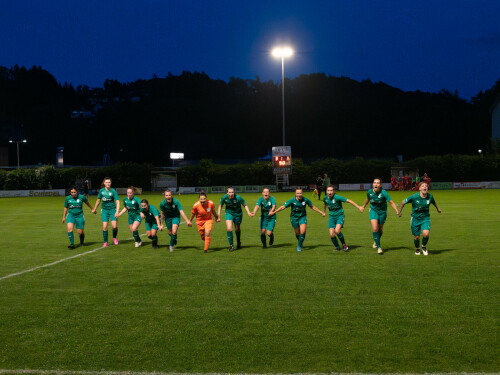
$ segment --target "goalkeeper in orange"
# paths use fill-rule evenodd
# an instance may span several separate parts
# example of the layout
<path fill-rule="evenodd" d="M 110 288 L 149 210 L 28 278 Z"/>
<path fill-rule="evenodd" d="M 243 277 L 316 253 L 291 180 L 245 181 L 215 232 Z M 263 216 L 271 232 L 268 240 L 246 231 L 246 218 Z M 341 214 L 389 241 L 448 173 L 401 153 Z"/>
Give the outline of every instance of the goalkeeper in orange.
<path fill-rule="evenodd" d="M 213 215 L 218 223 L 220 219 L 215 209 L 215 206 L 213 202 L 207 199 L 206 193 L 202 191 L 199 195 L 199 201 L 194 204 L 190 220 L 191 222 L 196 216 L 196 222 L 197 228 L 200 234 L 201 239 L 205 242 L 204 253 L 207 253 L 210 244 L 211 238 L 210 236 L 214 221 L 213 222 L 212 215 Z"/>

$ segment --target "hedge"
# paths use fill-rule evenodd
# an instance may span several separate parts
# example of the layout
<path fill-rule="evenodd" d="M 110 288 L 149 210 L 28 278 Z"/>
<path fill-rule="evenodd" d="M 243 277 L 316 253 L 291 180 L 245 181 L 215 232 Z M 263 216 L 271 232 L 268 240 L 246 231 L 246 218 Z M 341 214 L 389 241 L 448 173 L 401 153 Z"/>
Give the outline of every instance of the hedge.
<path fill-rule="evenodd" d="M 392 166 L 400 166 L 418 168 L 422 176 L 425 171 L 434 181 L 500 181 L 500 156 L 444 155 L 446 156 L 427 156 L 411 160 L 400 164 L 387 160 L 368 160 L 361 158 L 345 161 L 334 159 L 324 159 L 305 165 L 301 159 L 293 159 L 293 173 L 290 178 L 291 185 L 304 185 L 313 184 L 318 176 L 327 172 L 333 183 L 355 183 L 372 181 L 375 176 L 390 181 L 390 171 Z M 88 168 L 80 167 L 57 169 L 52 166 L 44 166 L 33 169 L 18 169 L 10 171 L 0 170 L 0 189 L 10 190 L 31 189 L 68 188 L 74 184 L 77 179 L 90 178 L 93 184 L 93 188 L 97 188 L 104 177 L 109 176 L 113 179 L 113 186 L 123 187 L 134 185 L 147 190 L 151 189 L 151 165 L 132 163 L 119 163 L 112 166 L 96 168 Z M 256 162 L 252 164 L 242 164 L 226 165 L 214 164 L 210 159 L 202 159 L 198 165 L 177 168 L 178 182 L 179 186 L 217 186 L 240 185 L 263 185 L 275 183 L 275 177 L 272 173 L 271 162 Z"/>
<path fill-rule="evenodd" d="M 38 168 L 28 169 L 23 168 L 10 171 L 0 170 L 0 189 L 7 190 L 46 189 L 66 189 L 74 185 L 77 179 L 91 179 L 93 188 L 98 188 L 103 178 L 108 176 L 112 178 L 114 186 L 121 187 L 126 187 L 132 185 L 140 187 L 148 191 L 151 187 L 151 165 L 132 163 L 118 163 L 112 166 L 93 168 L 76 167 L 59 169 L 52 166 L 43 166 Z"/>

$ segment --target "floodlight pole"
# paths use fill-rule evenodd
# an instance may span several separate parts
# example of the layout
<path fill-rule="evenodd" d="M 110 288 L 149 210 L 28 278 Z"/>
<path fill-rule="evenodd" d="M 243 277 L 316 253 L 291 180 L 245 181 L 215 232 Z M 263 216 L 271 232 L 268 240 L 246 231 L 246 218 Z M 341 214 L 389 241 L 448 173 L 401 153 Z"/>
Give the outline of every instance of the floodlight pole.
<path fill-rule="evenodd" d="M 26 139 L 22 139 L 24 140 L 9 140 L 9 143 L 16 143 L 17 149 L 17 169 L 21 168 L 20 167 L 20 153 L 19 144 L 22 143 L 27 143 Z"/>
<path fill-rule="evenodd" d="M 284 55 L 282 55 L 282 117 L 283 127 L 282 131 L 283 135 L 283 146 L 285 146 L 286 145 L 285 140 L 285 100 L 284 81 Z"/>

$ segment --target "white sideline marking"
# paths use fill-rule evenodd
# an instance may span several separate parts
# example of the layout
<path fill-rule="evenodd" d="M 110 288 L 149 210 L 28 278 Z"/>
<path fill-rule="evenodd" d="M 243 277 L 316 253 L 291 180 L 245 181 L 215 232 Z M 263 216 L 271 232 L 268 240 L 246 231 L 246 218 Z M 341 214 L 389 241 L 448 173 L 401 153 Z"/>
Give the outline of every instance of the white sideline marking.
<path fill-rule="evenodd" d="M 339 372 L 319 373 L 268 373 L 264 374 L 252 373 L 217 373 L 213 372 L 205 373 L 186 373 L 164 372 L 144 372 L 122 371 L 79 371 L 57 370 L 45 370 L 23 369 L 8 370 L 6 369 L 0 369 L 0 374 L 29 374 L 52 375 L 346 375 L 350 374 L 361 375 L 373 375 L 373 373 L 343 373 Z M 455 372 L 445 373 L 443 372 L 439 373 L 422 373 L 421 375 L 435 375 L 439 374 L 448 375 L 493 375 L 499 373 L 477 373 Z M 406 375 L 409 373 L 384 373 L 384 375 Z M 414 373 L 414 375 L 419 375 L 419 373 Z"/>
<path fill-rule="evenodd" d="M 66 258 L 47 264 L 39 266 L 34 267 L 26 270 L 0 277 L 0 281 L 6 279 L 17 276 L 27 273 L 32 272 L 39 269 L 50 267 L 57 264 L 76 258 L 90 254 L 98 251 L 105 248 L 102 245 L 101 247 L 82 253 L 74 255 L 70 257 Z M 61 372 L 61 374 L 69 374 L 71 373 L 78 374 L 78 372 Z M 5 373 L 9 370 L 0 370 L 0 374 Z M 93 372 L 82 372 L 82 374 L 90 374 Z M 134 239 L 132 237 L 125 240 L 126 241 Z M 125 372 L 122 374 L 132 374 L 129 372 Z M 28 371 L 39 371 L 37 370 L 25 370 Z M 141 237 L 147 234 L 141 234 Z M 96 374 L 101 374 L 100 372 L 96 372 Z M 106 372 L 102 372 L 102 374 L 107 374 Z M 179 224 L 186 223 L 184 221 Z M 16 371 L 22 371 L 21 369 Z M 52 373 L 57 373 L 55 372 L 49 372 Z M 120 372 L 116 374 L 121 374 Z"/>
<path fill-rule="evenodd" d="M 34 267 L 26 270 L 0 277 L 0 281 L 9 278 L 21 275 L 27 273 L 32 272 L 36 270 L 49 267 L 69 260 L 89 254 L 96 252 L 99 250 L 104 249 L 103 245 L 101 247 L 82 253 L 74 255 L 70 257 L 58 260 L 54 262 L 47 264 L 39 266 Z M 130 238 L 126 240 L 129 240 L 134 238 Z M 2 370 L 0 370 L 0 374 Z"/>

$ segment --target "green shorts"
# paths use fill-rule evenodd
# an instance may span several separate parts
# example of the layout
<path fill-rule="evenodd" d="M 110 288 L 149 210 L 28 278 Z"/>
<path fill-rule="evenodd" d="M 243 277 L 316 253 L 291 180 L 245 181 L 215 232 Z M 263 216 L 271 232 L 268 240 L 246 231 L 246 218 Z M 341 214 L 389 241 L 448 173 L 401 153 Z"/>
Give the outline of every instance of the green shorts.
<path fill-rule="evenodd" d="M 67 223 L 72 223 L 78 229 L 84 229 L 85 222 L 84 215 L 75 216 L 70 213 L 69 212 L 66 218 Z"/>
<path fill-rule="evenodd" d="M 413 236 L 417 236 L 420 235 L 421 231 L 426 230 L 430 230 L 430 220 L 423 220 L 425 221 L 415 220 L 412 216 L 411 221 L 411 231 Z"/>
<path fill-rule="evenodd" d="M 276 224 L 276 219 L 274 214 L 273 216 L 275 217 L 263 216 L 260 217 L 260 230 L 265 229 L 272 232 L 273 231 Z"/>
<path fill-rule="evenodd" d="M 291 223 L 293 228 L 296 229 L 300 227 L 300 225 L 305 224 L 307 224 L 307 217 L 305 216 L 303 216 L 299 218 L 291 217 L 290 216 Z"/>
<path fill-rule="evenodd" d="M 115 217 L 116 209 L 111 209 L 109 210 L 105 209 L 101 209 L 101 214 L 102 222 L 115 221 L 117 221 L 117 218 Z"/>
<path fill-rule="evenodd" d="M 233 221 L 235 225 L 240 225 L 242 221 L 242 214 L 235 214 L 229 213 L 226 211 L 225 215 L 225 219 L 226 221 L 229 220 Z"/>
<path fill-rule="evenodd" d="M 174 218 L 166 218 L 164 219 L 165 223 L 164 223 L 169 230 L 171 230 L 174 224 L 179 226 L 180 224 L 180 217 L 176 217 Z"/>
<path fill-rule="evenodd" d="M 140 214 L 136 216 L 135 217 L 130 215 L 128 217 L 128 223 L 129 225 L 133 225 L 135 221 L 136 222 L 142 223 L 140 222 L 142 222 L 142 218 L 141 218 Z"/>
<path fill-rule="evenodd" d="M 339 223 L 343 228 L 345 220 L 345 216 L 343 215 L 339 215 L 341 216 L 330 216 L 329 219 L 328 227 L 331 228 L 335 228 Z"/>
<path fill-rule="evenodd" d="M 377 213 L 375 210 L 371 209 L 369 211 L 369 216 L 370 220 L 376 220 L 382 225 L 384 224 L 387 218 L 387 212 L 385 212 L 381 214 Z"/>
<path fill-rule="evenodd" d="M 145 221 L 145 225 L 146 231 L 150 231 L 154 229 L 154 230 L 158 230 L 158 226 L 157 225 L 156 220 L 153 222 L 151 222 Z"/>

